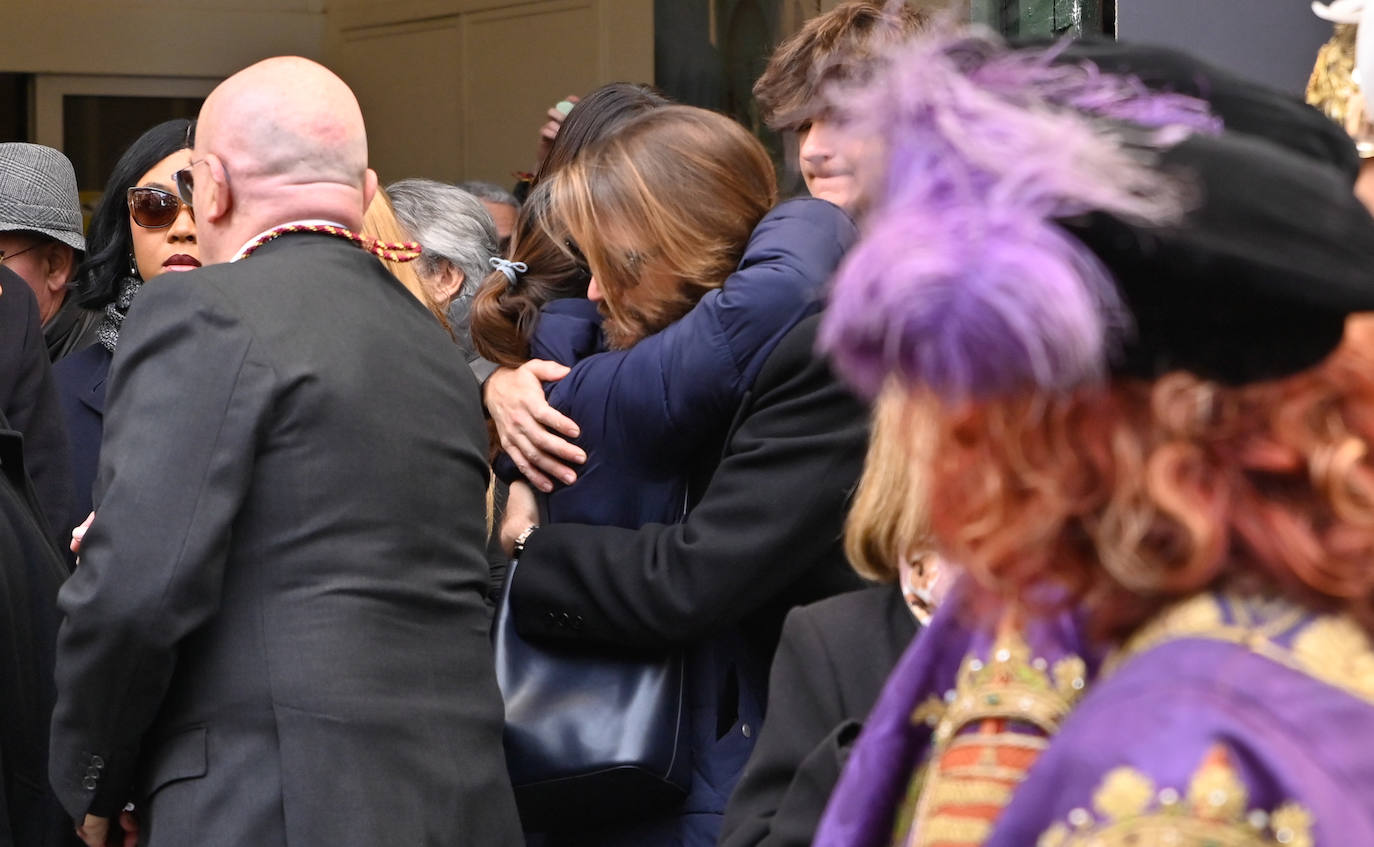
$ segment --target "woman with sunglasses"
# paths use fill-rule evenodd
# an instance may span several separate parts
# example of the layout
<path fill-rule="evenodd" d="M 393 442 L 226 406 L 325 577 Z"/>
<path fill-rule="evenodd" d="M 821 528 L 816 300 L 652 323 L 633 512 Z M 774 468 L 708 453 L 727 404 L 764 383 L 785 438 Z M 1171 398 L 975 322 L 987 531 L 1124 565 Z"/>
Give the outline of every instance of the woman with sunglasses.
<path fill-rule="evenodd" d="M 143 284 L 165 272 L 189 271 L 200 266 L 195 223 L 191 208 L 180 201 L 172 174 L 190 164 L 195 121 L 176 119 L 154 126 L 134 142 L 117 162 L 89 225 L 87 257 L 75 277 L 75 296 L 82 307 L 105 312 L 97 330 L 97 343 L 62 360 L 54 369 L 63 413 L 71 439 L 74 493 L 69 527 L 77 526 L 91 512 L 92 488 L 99 458 L 107 377 L 124 316 Z"/>

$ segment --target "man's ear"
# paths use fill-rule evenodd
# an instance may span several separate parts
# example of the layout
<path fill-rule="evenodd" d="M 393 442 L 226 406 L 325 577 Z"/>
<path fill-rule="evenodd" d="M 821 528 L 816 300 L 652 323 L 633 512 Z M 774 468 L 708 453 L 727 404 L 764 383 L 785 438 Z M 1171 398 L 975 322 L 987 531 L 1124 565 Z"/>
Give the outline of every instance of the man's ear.
<path fill-rule="evenodd" d="M 227 172 L 217 155 L 210 153 L 205 156 L 206 169 L 210 177 L 209 184 L 205 186 L 204 203 L 205 208 L 203 213 L 206 221 L 217 222 L 229 214 L 233 206 L 233 195 L 229 184 Z"/>
<path fill-rule="evenodd" d="M 76 251 L 70 245 L 54 240 L 43 247 L 43 282 L 47 289 L 55 295 L 64 290 L 74 275 L 77 266 Z"/>
<path fill-rule="evenodd" d="M 363 210 L 366 211 L 370 206 L 379 186 L 379 180 L 375 171 L 370 168 L 366 168 L 363 186 Z"/>

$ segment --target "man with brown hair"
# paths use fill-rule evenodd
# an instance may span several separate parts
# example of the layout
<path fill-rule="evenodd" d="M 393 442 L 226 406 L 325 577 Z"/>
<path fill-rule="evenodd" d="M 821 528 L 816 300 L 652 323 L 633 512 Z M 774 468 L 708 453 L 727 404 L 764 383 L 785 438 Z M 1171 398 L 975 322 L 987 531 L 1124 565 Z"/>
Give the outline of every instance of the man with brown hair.
<path fill-rule="evenodd" d="M 773 130 L 797 132 L 800 143 L 799 155 L 801 171 L 810 194 L 852 211 L 858 196 L 855 168 L 864 155 L 864 142 L 838 133 L 829 118 L 822 90 L 826 85 L 863 76 L 868 65 L 886 49 L 921 31 L 929 22 L 929 14 L 904 3 L 885 0 L 849 0 L 829 12 L 808 20 L 801 30 L 778 47 L 753 89 L 763 119 Z"/>

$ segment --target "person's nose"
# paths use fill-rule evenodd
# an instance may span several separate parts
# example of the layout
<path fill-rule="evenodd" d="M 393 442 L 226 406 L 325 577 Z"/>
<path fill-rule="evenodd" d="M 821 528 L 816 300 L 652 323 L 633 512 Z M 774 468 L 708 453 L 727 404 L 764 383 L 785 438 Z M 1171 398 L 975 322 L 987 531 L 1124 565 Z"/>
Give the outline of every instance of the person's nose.
<path fill-rule="evenodd" d="M 190 206 L 183 204 L 168 231 L 168 241 L 183 241 L 191 243 L 196 243 L 196 229 L 193 212 Z"/>
<path fill-rule="evenodd" d="M 833 146 L 831 132 L 822 122 L 815 122 L 802 137 L 799 154 L 802 160 L 814 164 L 821 163 L 833 156 Z"/>

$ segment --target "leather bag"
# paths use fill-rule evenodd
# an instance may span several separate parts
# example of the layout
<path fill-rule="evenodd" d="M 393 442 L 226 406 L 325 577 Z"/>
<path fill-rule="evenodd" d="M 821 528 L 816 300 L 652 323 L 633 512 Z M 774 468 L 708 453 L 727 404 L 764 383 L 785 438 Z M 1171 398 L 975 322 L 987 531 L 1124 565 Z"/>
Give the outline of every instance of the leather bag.
<path fill-rule="evenodd" d="M 496 673 L 505 704 L 505 747 L 508 768 L 524 828 L 529 832 L 578 830 L 650 816 L 675 808 L 687 795 L 691 778 L 685 655 L 681 650 L 665 657 L 644 658 L 597 650 L 587 645 L 533 644 L 517 635 L 508 600 L 518 560 L 509 566 L 493 626 Z"/>

